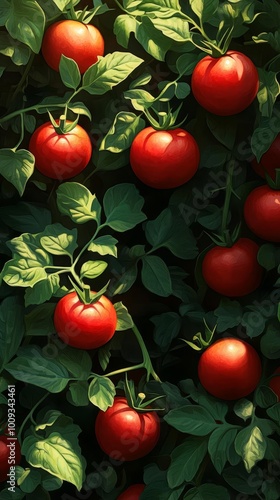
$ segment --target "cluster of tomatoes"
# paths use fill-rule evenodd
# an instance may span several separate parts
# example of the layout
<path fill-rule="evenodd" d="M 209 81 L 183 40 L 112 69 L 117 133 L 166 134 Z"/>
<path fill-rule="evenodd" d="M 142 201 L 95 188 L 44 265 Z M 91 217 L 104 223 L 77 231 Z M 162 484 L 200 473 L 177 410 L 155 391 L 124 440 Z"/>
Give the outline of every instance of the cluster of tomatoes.
<path fill-rule="evenodd" d="M 147 126 L 135 136 L 130 149 L 130 164 L 137 178 L 148 186 L 157 189 L 168 189 L 178 187 L 189 181 L 197 172 L 200 159 L 199 147 L 193 136 L 182 128 L 159 130 Z M 214 114 L 222 116 L 234 115 L 247 108 L 255 99 L 259 85 L 258 72 L 249 58 L 240 52 L 229 51 L 223 56 L 215 58 L 206 55 L 196 66 L 192 75 L 191 86 L 194 97 L 202 107 Z M 255 349 L 249 343 L 233 338 L 224 338 L 213 343 L 202 353 L 198 366 L 198 375 L 201 383 L 208 392 L 214 396 L 225 400 L 245 397 L 255 389 L 260 380 L 262 368 L 260 359 Z M 117 395 L 113 405 L 104 412 L 100 411 L 95 422 L 96 436 L 101 449 L 113 459 L 124 461 L 136 460 L 148 454 L 157 444 L 160 434 L 160 421 L 155 411 L 137 411 L 129 406 L 125 398 Z M 34 154 L 36 167 L 43 175 L 62 181 L 76 176 L 88 165 L 92 152 L 92 143 L 86 131 L 77 123 L 68 133 L 62 128 L 71 122 L 56 120 L 57 128 L 50 120 L 37 128 L 30 139 L 29 150 Z M 78 349 L 95 349 L 107 343 L 114 335 L 117 323 L 117 317 L 114 305 L 104 295 L 94 303 L 86 304 L 81 302 L 75 291 L 58 300 L 53 320 L 57 333 L 63 342 Z M 209 287 L 225 297 L 242 297 L 259 288 L 263 275 L 263 270 L 257 260 L 259 245 L 249 238 L 240 238 L 229 247 L 215 245 L 204 257 L 202 268 L 204 278 Z M 49 66 L 58 72 L 61 54 L 76 61 L 82 74 L 104 54 L 104 41 L 98 28 L 72 20 L 63 20 L 52 24 L 45 32 L 41 51 Z M 244 207 L 244 218 L 248 227 L 257 237 L 270 242 L 280 243 L 280 192 L 276 182 L 274 188 L 267 184 L 253 190 L 247 198 Z M 266 173 L 275 182 L 280 154 L 280 134 L 262 158 L 260 164 L 253 162 L 253 167 L 264 178 Z M 118 498 L 123 500 L 140 498 L 144 485 L 138 484 L 132 486 Z M 3 435 L 0 440 L 1 477 L 6 475 L 7 440 Z M 280 396 L 280 377 L 276 377 L 270 381 L 270 387 Z"/>

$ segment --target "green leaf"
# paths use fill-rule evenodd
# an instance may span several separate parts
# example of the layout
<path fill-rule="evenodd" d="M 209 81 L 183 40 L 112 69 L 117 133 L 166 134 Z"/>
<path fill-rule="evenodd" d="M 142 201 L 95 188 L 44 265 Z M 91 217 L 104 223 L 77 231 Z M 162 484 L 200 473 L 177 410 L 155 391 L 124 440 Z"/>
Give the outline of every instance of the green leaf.
<path fill-rule="evenodd" d="M 41 237 L 40 242 L 43 248 L 48 252 L 53 255 L 65 255 L 72 256 L 77 247 L 77 228 L 69 229 L 58 223 L 47 226 L 44 231 L 44 236 Z"/>
<path fill-rule="evenodd" d="M 141 20 L 142 22 L 137 24 L 136 28 L 135 37 L 137 41 L 141 44 L 145 51 L 157 60 L 164 62 L 167 51 L 171 49 L 173 42 L 172 40 L 161 33 L 161 31 L 157 30 L 153 24 L 153 21 L 147 16 L 143 16 Z"/>
<path fill-rule="evenodd" d="M 79 85 L 81 80 L 81 76 L 78 65 L 77 64 L 73 59 L 69 58 L 62 54 L 59 65 L 59 70 L 62 81 L 65 86 L 70 88 L 72 89 L 76 89 Z"/>
<path fill-rule="evenodd" d="M 105 57 L 100 57 L 97 62 L 87 69 L 83 76 L 82 88 L 92 95 L 102 95 L 127 78 L 143 61 L 143 60 L 133 54 L 122 52 L 116 52 L 107 54 Z"/>
<path fill-rule="evenodd" d="M 33 308 L 29 313 L 25 315 L 25 327 L 27 336 L 49 336 L 55 331 L 53 321 L 53 316 L 56 304 L 52 303 L 45 303 Z"/>
<path fill-rule="evenodd" d="M 3 54 L 5 56 L 10 57 L 13 63 L 18 66 L 25 65 L 27 64 L 31 54 L 30 48 L 26 45 L 11 37 L 8 33 L 4 31 L 0 33 L 0 54 Z"/>
<path fill-rule="evenodd" d="M 258 253 L 258 260 L 259 264 L 263 267 L 268 271 L 269 271 L 280 265 L 280 250 L 277 246 L 272 244 L 267 243 L 260 246 Z"/>
<path fill-rule="evenodd" d="M 97 238 L 93 240 L 88 247 L 88 250 L 92 252 L 96 252 L 103 256 L 104 255 L 112 255 L 113 257 L 117 257 L 117 249 L 116 245 L 119 241 L 117 239 L 110 235 L 105 235 Z"/>
<path fill-rule="evenodd" d="M 235 403 L 234 408 L 233 408 L 236 415 L 246 421 L 247 419 L 252 417 L 254 410 L 254 406 L 252 402 L 244 398 L 241 399 Z"/>
<path fill-rule="evenodd" d="M 215 309 L 214 313 L 217 318 L 217 333 L 223 332 L 230 328 L 233 328 L 241 323 L 242 313 L 242 308 L 240 304 L 236 301 L 225 298 L 222 298 L 219 305 L 217 309 Z"/>
<path fill-rule="evenodd" d="M 16 358 L 5 366 L 5 368 L 14 378 L 23 382 L 35 385 L 42 388 L 46 389 L 50 392 L 55 393 L 61 392 L 66 386 L 69 380 L 69 374 L 62 364 L 56 361 L 43 356 L 39 348 L 32 346 L 27 346 L 29 347 L 21 348 Z"/>
<path fill-rule="evenodd" d="M 142 264 L 141 277 L 143 285 L 151 292 L 163 297 L 167 297 L 172 294 L 172 286 L 170 274 L 167 266 L 163 260 L 159 257 L 154 255 L 148 255 L 142 258 Z"/>
<path fill-rule="evenodd" d="M 93 153 L 93 162 L 96 166 L 96 171 L 112 171 L 117 170 L 126 166 L 129 164 L 129 151 L 127 150 L 121 152 L 117 154 L 111 152 L 106 150 L 102 151 L 94 150 Z"/>
<path fill-rule="evenodd" d="M 246 469 L 249 474 L 258 461 L 260 461 L 264 458 L 266 447 L 266 441 L 259 427 L 252 425 L 241 430 L 237 435 L 235 441 L 235 449 L 238 455 L 242 457 Z"/>
<path fill-rule="evenodd" d="M 105 377 L 96 377 L 91 381 L 88 392 L 88 397 L 91 403 L 96 406 L 103 411 L 105 411 L 113 405 L 114 399 L 116 392 L 115 387 L 113 383 L 109 378 Z"/>
<path fill-rule="evenodd" d="M 201 54 L 187 52 L 179 56 L 176 62 L 176 67 L 179 74 L 183 76 L 184 75 L 191 75 L 195 67 L 201 58 Z"/>
<path fill-rule="evenodd" d="M 45 16 L 44 12 L 38 3 L 33 0 L 22 0 L 19 2 L 16 0 L 11 0 L 9 16 L 6 22 L 6 27 L 10 35 L 14 38 L 28 45 L 36 54 L 39 53 L 41 47 L 42 39 L 45 27 Z"/>
<path fill-rule="evenodd" d="M 11 149 L 5 148 L 0 150 L 0 174 L 14 186 L 22 197 L 27 182 L 33 173 L 34 169 L 35 160 L 33 155 L 28 151 L 24 149 L 14 151 Z"/>
<path fill-rule="evenodd" d="M 167 472 L 167 478 L 170 489 L 179 486 L 185 481 L 190 482 L 195 476 L 207 452 L 207 446 L 208 438 L 202 437 L 191 436 L 186 439 L 184 443 L 174 448 L 171 454 L 171 463 Z"/>
<path fill-rule="evenodd" d="M 34 491 L 40 483 L 41 481 L 41 475 L 39 471 L 32 469 L 26 469 L 26 470 L 19 466 L 16 466 L 15 469 L 16 473 L 16 477 L 17 483 L 20 487 L 22 491 L 26 493 L 30 493 Z"/>
<path fill-rule="evenodd" d="M 228 424 L 224 424 L 215 429 L 210 436 L 208 446 L 208 450 L 213 464 L 218 473 L 221 474 L 229 457 L 229 449 L 235 439 L 238 429 Z"/>
<path fill-rule="evenodd" d="M 36 425 L 35 429 L 36 431 L 40 430 L 44 430 L 48 427 L 50 427 L 60 418 L 62 414 L 60 411 L 56 410 L 48 410 L 44 415 L 43 419 L 38 419 L 42 421 L 41 422 L 40 424 Z"/>
<path fill-rule="evenodd" d="M 126 48 L 128 48 L 129 39 L 131 34 L 131 33 L 135 33 L 137 28 L 137 22 L 136 17 L 125 14 L 121 15 L 120 15 L 115 19 L 113 31 L 116 36 L 116 41 L 117 39 L 118 44 Z"/>
<path fill-rule="evenodd" d="M 259 90 L 257 96 L 259 103 L 259 108 L 262 116 L 267 117 L 271 117 L 273 112 L 274 105 L 277 98 L 280 93 L 280 85 L 277 78 L 277 73 L 271 71 L 267 71 L 262 68 L 258 68 L 260 83 Z"/>
<path fill-rule="evenodd" d="M 0 499 L 3 500 L 22 500 L 24 497 L 25 499 L 25 493 L 18 488 L 16 488 L 12 491 L 11 491 L 7 488 L 5 489 L 3 489 L 0 493 Z"/>
<path fill-rule="evenodd" d="M 262 354 L 269 359 L 276 359 L 280 358 L 280 345 L 279 326 L 269 325 L 266 331 L 261 338 L 260 345 Z"/>
<path fill-rule="evenodd" d="M 267 413 L 269 417 L 273 420 L 275 420 L 279 425 L 280 423 L 280 402 L 278 403 L 277 403 L 271 407 L 267 409 Z"/>
<path fill-rule="evenodd" d="M 134 323 L 133 320 L 124 304 L 122 302 L 118 302 L 114 304 L 114 305 L 117 315 L 117 323 L 116 330 L 118 331 L 122 331 L 127 330 L 133 327 Z"/>
<path fill-rule="evenodd" d="M 89 385 L 87 381 L 76 381 L 78 382 L 73 382 L 69 384 L 69 391 L 66 395 L 67 400 L 73 405 L 78 407 L 83 406 L 88 406 L 89 402 L 88 395 L 88 391 Z"/>
<path fill-rule="evenodd" d="M 137 133 L 139 133 L 145 126 L 145 122 L 140 116 L 136 116 L 134 113 L 130 112 L 120 111 L 115 117 L 113 124 L 102 141 L 100 146 L 100 150 L 107 150 L 113 153 L 118 153 L 130 148 L 133 140 Z"/>
<path fill-rule="evenodd" d="M 95 261 L 88 261 L 83 264 L 81 268 L 80 275 L 81 278 L 85 278 L 94 279 L 99 276 L 104 272 L 108 265 L 105 261 L 97 260 Z"/>
<path fill-rule="evenodd" d="M 33 436 L 29 436 L 23 441 L 22 452 L 28 462 L 34 467 L 43 469 L 62 480 L 68 481 L 76 486 L 79 491 L 82 487 L 83 475 L 83 469 L 81 457 L 73 448 L 70 442 L 57 432 L 52 432 L 47 438 L 43 439 Z"/>
<path fill-rule="evenodd" d="M 222 207 L 218 207 L 215 205 L 210 204 L 205 209 L 198 213 L 197 220 L 203 227 L 207 229 L 212 231 L 216 231 L 221 227 L 222 219 L 222 215 L 223 211 Z"/>
<path fill-rule="evenodd" d="M 205 436 L 217 428 L 218 425 L 207 410 L 202 407 L 198 405 L 190 405 L 192 404 L 175 409 L 171 410 L 165 417 L 164 415 L 164 420 L 170 425 L 181 432 L 190 434 L 196 436 Z"/>
<path fill-rule="evenodd" d="M 74 113 L 78 115 L 82 115 L 87 116 L 90 120 L 92 119 L 91 114 L 91 113 L 88 108 L 87 108 L 83 102 L 70 102 L 68 105 L 68 109 L 72 111 Z"/>
<path fill-rule="evenodd" d="M 229 116 L 231 117 L 224 116 L 222 117 L 207 113 L 207 124 L 210 131 L 217 140 L 229 150 L 233 149 L 235 143 L 237 131 L 237 120 L 235 116 Z"/>
<path fill-rule="evenodd" d="M 18 296 L 12 296 L 4 299 L 0 305 L 0 342 L 2 346 L 0 353 L 0 371 L 16 353 L 21 343 L 25 331 L 24 324 L 24 309 Z"/>
<path fill-rule="evenodd" d="M 30 305 L 38 304 L 42 304 L 47 301 L 59 291 L 60 291 L 60 279 L 59 274 L 53 274 L 49 275 L 46 277 L 37 281 L 31 288 L 27 288 L 25 292 L 25 306 L 27 307 Z"/>
<path fill-rule="evenodd" d="M 153 337 L 156 344 L 164 349 L 170 346 L 172 340 L 176 338 L 180 331 L 182 323 L 182 319 L 177 313 L 173 312 L 167 312 L 160 315 L 152 316 L 150 319 L 155 326 Z"/>
<path fill-rule="evenodd" d="M 146 215 L 141 211 L 144 204 L 144 199 L 139 193 L 134 184 L 122 183 L 111 187 L 106 192 L 103 199 L 103 204 L 106 217 L 106 224 L 110 226 L 113 229 L 119 232 L 123 232 L 133 228 L 138 224 L 146 219 Z"/>
<path fill-rule="evenodd" d="M 0 207 L 0 218 L 6 225 L 19 232 L 29 232 L 36 233 L 44 230 L 47 225 L 51 224 L 51 212 L 47 208 L 42 206 L 35 203 L 23 202 L 21 201 L 15 205 L 9 205 L 9 207 Z"/>
<path fill-rule="evenodd" d="M 280 131 L 280 123 L 279 114 L 271 117 L 261 117 L 258 127 L 254 129 L 251 139 L 251 145 L 252 151 L 256 158 L 259 163 L 262 156 L 270 147 L 273 142 Z"/>
<path fill-rule="evenodd" d="M 195 13 L 202 23 L 210 20 L 210 19 L 215 13 L 219 5 L 219 0 L 190 0 L 190 5 L 194 13 Z"/>
<path fill-rule="evenodd" d="M 184 500 L 214 500 L 212 499 L 219 500 L 230 500 L 230 496 L 228 491 L 225 487 L 216 485 L 212 483 L 205 483 L 198 487 L 192 488 L 188 491 L 184 497 Z"/>
<path fill-rule="evenodd" d="M 47 491 L 53 491 L 58 489 L 62 487 L 63 482 L 62 480 L 50 474 L 45 471 L 41 470 L 41 483 L 43 488 Z"/>
<path fill-rule="evenodd" d="M 277 396 L 269 387 L 264 385 L 261 385 L 256 388 L 255 395 L 254 394 L 256 404 L 260 407 L 262 408 L 266 408 L 270 407 L 275 404 L 278 400 Z"/>
<path fill-rule="evenodd" d="M 164 19 L 158 18 L 152 18 L 152 22 L 155 28 L 161 32 L 165 36 L 177 42 L 185 43 L 191 39 L 191 34 L 189 30 L 189 24 L 187 20 L 177 17 L 171 17 L 168 22 Z"/>
<path fill-rule="evenodd" d="M 91 371 L 92 365 L 92 361 L 90 356 L 88 352 L 67 346 L 61 343 L 62 344 L 58 344 L 58 351 L 56 359 L 66 368 L 68 372 L 76 378 L 86 380 L 89 375 Z"/>
<path fill-rule="evenodd" d="M 260 33 L 257 35 L 252 36 L 253 41 L 257 44 L 260 43 L 268 43 L 275 51 L 280 52 L 280 30 L 276 30 L 274 33 L 270 32 L 264 32 Z"/>
<path fill-rule="evenodd" d="M 75 223 L 82 224 L 87 222 L 93 220 L 99 225 L 100 223 L 101 207 L 95 195 L 94 195 L 84 186 L 76 182 L 65 182 L 59 186 L 56 192 L 57 194 L 57 204 L 61 213 L 70 217 Z"/>
<path fill-rule="evenodd" d="M 223 478 L 233 489 L 238 491 L 238 492 L 250 495 L 254 495 L 258 490 L 260 485 L 259 480 L 254 481 L 254 480 L 250 481 L 249 479 L 250 477 L 244 467 L 243 463 L 226 468 L 223 473 Z M 257 479 L 261 477 L 260 472 L 262 475 L 262 471 L 256 467 L 255 471 Z"/>

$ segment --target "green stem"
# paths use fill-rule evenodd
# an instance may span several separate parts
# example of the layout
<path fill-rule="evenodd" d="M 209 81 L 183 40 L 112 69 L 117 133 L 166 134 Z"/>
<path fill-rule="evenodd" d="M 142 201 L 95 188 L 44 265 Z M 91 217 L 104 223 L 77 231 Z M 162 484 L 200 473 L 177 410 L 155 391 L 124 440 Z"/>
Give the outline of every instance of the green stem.
<path fill-rule="evenodd" d="M 24 85 L 26 79 L 28 75 L 30 69 L 33 63 L 33 62 L 35 55 L 36 54 L 32 53 L 26 66 L 23 73 L 21 78 L 15 89 L 14 93 L 12 95 L 10 100 L 9 101 L 9 107 L 14 100 L 18 94 L 22 89 Z"/>
<path fill-rule="evenodd" d="M 21 436 L 23 429 L 25 425 L 29 419 L 33 418 L 33 414 L 34 412 L 37 408 L 49 395 L 49 393 L 47 393 L 40 399 L 30 411 L 22 423 L 18 432 L 18 436 L 17 436 L 20 443 L 21 445 Z"/>
<path fill-rule="evenodd" d="M 228 217 L 229 215 L 230 204 L 232 192 L 232 180 L 235 163 L 233 159 L 230 163 L 227 176 L 226 185 L 226 189 L 224 205 L 222 217 L 221 232 L 222 236 L 226 233 Z"/>
<path fill-rule="evenodd" d="M 144 368 L 144 367 L 143 363 L 140 364 L 131 366 L 126 368 L 122 368 L 109 373 L 102 376 L 107 377 L 109 377 L 123 373 L 130 371 L 133 371 L 139 369 Z"/>
<path fill-rule="evenodd" d="M 72 0 L 70 4 L 70 10 L 69 8 L 71 17 L 73 20 L 78 20 L 74 7 L 73 2 L 73 0 Z"/>
<path fill-rule="evenodd" d="M 20 116 L 20 127 L 21 131 L 19 140 L 15 147 L 11 149 L 15 152 L 17 150 L 24 138 L 24 118 L 22 113 Z"/>
<path fill-rule="evenodd" d="M 0 124 L 10 120 L 16 117 L 21 114 L 30 112 L 34 111 L 38 112 L 37 111 L 41 109 L 46 109 L 47 107 L 45 104 L 38 104 L 29 107 L 18 110 L 15 111 L 1 118 L 0 119 Z M 54 106 L 60 108 L 64 108 L 65 104 L 61 103 L 63 104 L 53 103 L 55 104 L 49 104 L 48 107 L 53 107 Z"/>
<path fill-rule="evenodd" d="M 153 367 L 149 354 L 143 339 L 142 336 L 139 331 L 135 324 L 134 324 L 132 328 L 132 330 L 134 333 L 137 339 L 139 345 L 142 352 L 143 358 L 143 367 L 147 370 L 148 374 L 149 375 L 147 376 L 152 375 L 155 380 L 159 382 L 160 382 L 160 379 L 154 370 Z"/>
<path fill-rule="evenodd" d="M 99 231 L 107 225 L 105 224 L 100 224 L 96 229 L 93 235 L 89 241 L 84 246 L 80 251 L 78 255 L 75 259 L 72 266 L 72 269 L 74 269 L 77 264 L 79 260 L 83 254 L 87 249 L 90 244 L 96 237 Z"/>
<path fill-rule="evenodd" d="M 128 12 L 121 4 L 118 0 L 114 0 L 116 4 L 120 9 L 121 10 L 127 14 L 132 15 L 133 15 L 133 13 Z"/>

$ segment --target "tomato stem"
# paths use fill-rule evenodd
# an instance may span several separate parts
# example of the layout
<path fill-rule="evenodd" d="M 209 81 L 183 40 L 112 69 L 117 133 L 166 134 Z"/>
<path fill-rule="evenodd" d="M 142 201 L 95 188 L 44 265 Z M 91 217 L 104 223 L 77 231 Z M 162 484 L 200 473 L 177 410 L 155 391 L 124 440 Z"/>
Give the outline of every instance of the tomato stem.
<path fill-rule="evenodd" d="M 135 324 L 134 324 L 132 328 L 132 330 L 134 333 L 136 337 L 142 352 L 143 358 L 143 366 L 147 371 L 148 377 L 148 379 L 151 374 L 155 381 L 161 382 L 160 378 L 158 376 L 154 370 L 150 357 L 150 356 L 147 349 L 141 334 Z"/>

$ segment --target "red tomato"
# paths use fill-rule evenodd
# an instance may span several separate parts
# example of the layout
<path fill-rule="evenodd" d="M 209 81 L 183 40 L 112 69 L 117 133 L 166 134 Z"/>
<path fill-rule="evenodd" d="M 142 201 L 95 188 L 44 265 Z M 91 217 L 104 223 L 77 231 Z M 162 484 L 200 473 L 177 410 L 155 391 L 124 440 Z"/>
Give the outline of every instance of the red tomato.
<path fill-rule="evenodd" d="M 274 392 L 277 396 L 279 401 L 280 401 L 280 368 L 279 366 L 274 372 L 273 374 L 279 374 L 278 376 L 272 378 L 269 382 L 269 386 Z"/>
<path fill-rule="evenodd" d="M 250 394 L 257 386 L 260 380 L 262 370 L 261 361 L 257 352 L 251 345 L 244 341 L 234 338 L 223 338 L 215 342 L 206 349 L 201 356 L 198 365 L 198 373 L 199 379 L 202 385 L 209 393 L 218 398 L 226 400 L 233 400 L 242 398 Z"/>
<path fill-rule="evenodd" d="M 169 130 L 156 130 L 151 127 L 147 127 L 137 134 L 132 143 L 130 151 L 130 160 L 131 166 L 135 174 L 144 184 L 157 189 L 165 189 L 174 188 L 180 186 L 192 178 L 198 169 L 200 154 L 198 146 L 193 136 L 186 131 L 180 128 Z"/>
<path fill-rule="evenodd" d="M 244 209 L 244 217 L 247 225 L 254 234 L 265 240 L 278 243 L 280 242 L 280 190 L 271 189 L 268 185 L 263 185 L 251 191 L 245 202 Z"/>
<path fill-rule="evenodd" d="M 7 481 L 8 478 L 7 475 L 9 472 L 11 467 L 19 464 L 21 459 L 21 455 L 20 446 L 18 441 L 3 434 L 0 438 L 0 482 Z"/>
<path fill-rule="evenodd" d="M 90 304 L 85 304 L 81 302 L 76 292 L 71 292 L 60 299 L 55 309 L 54 316 L 54 325 L 59 337 L 66 343 L 73 347 L 84 349 L 94 349 L 103 345 L 109 341 L 115 333 L 117 322 L 117 315 L 114 306 L 104 294 L 97 302 Z"/>
<path fill-rule="evenodd" d="M 93 64 L 97 62 L 97 58 L 104 55 L 104 40 L 99 30 L 95 27 L 91 25 L 86 25 L 81 22 L 73 20 L 62 20 L 54 23 L 48 27 L 44 35 L 42 45 L 42 53 L 45 60 L 50 67 L 59 72 L 59 64 L 62 55 L 75 60 L 82 74 Z"/>
<path fill-rule="evenodd" d="M 140 498 L 141 493 L 144 491 L 145 485 L 146 484 L 134 484 L 124 491 L 117 499 L 118 500 L 139 500 Z"/>
<path fill-rule="evenodd" d="M 202 273 L 205 280 L 209 287 L 222 295 L 230 297 L 240 297 L 248 294 L 255 290 L 260 284 L 262 277 L 263 269 L 259 264 L 257 260 L 257 256 L 259 248 L 257 244 L 251 240 L 246 238 L 241 238 L 231 247 L 214 246 L 205 256 L 202 265 Z"/>
<path fill-rule="evenodd" d="M 95 424 L 95 432 L 98 443 L 102 450 L 114 460 L 123 461 L 130 461 L 138 459 L 148 454 L 154 448 L 158 441 L 160 434 L 160 419 L 154 411 L 138 412 L 129 406 L 125 397 L 116 396 L 113 405 L 104 412 L 100 410 L 97 416 Z"/>
<path fill-rule="evenodd" d="M 280 134 L 278 134 L 267 151 L 262 155 L 261 159 L 259 164 L 256 159 L 252 160 L 251 164 L 254 169 L 261 177 L 265 178 L 265 172 L 274 180 L 275 180 L 276 169 L 280 168 Z"/>
<path fill-rule="evenodd" d="M 228 51 L 224 56 L 214 58 L 208 55 L 198 62 L 193 72 L 191 82 L 192 91 L 195 98 L 201 106 L 212 113 L 222 116 L 232 115 L 239 113 L 248 107 L 253 101 L 257 94 L 259 86 L 259 79 L 257 69 L 251 60 L 245 55 L 236 51 Z"/>
<path fill-rule="evenodd" d="M 51 122 L 46 122 L 35 130 L 31 137 L 29 145 L 29 150 L 35 157 L 35 166 L 40 172 L 46 176 L 54 179 L 63 180 L 68 179 L 77 175 L 86 167 L 90 160 L 92 152 L 92 147 L 90 138 L 85 130 L 81 126 L 76 125 L 73 130 L 65 134 L 58 134 L 53 126 Z M 71 123 L 67 119 L 66 123 Z"/>

